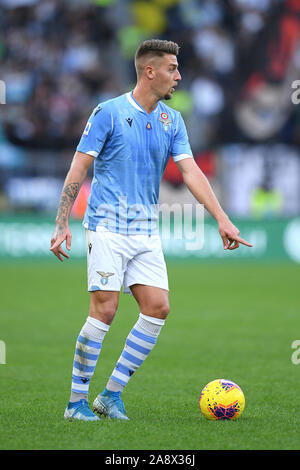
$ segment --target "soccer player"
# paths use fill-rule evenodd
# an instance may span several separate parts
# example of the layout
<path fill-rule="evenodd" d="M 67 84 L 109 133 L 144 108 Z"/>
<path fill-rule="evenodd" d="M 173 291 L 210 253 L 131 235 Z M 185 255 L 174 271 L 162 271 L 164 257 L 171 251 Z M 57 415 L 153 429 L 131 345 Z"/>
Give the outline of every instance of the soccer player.
<path fill-rule="evenodd" d="M 69 256 L 61 246 L 65 241 L 67 250 L 71 250 L 71 234 L 68 222 L 72 207 L 90 166 L 94 164 L 94 172 L 90 195 L 83 223 L 86 231 L 87 252 L 88 288 L 90 295 L 90 307 L 89 314 L 78 336 L 73 364 L 71 394 L 64 418 L 90 421 L 99 420 L 98 414 L 103 414 L 111 418 L 128 419 L 121 396 L 122 391 L 136 370 L 140 367 L 155 345 L 169 311 L 167 272 L 158 231 L 158 213 L 157 209 L 160 182 L 170 156 L 174 159 L 183 176 L 184 182 L 199 203 L 203 204 L 217 222 L 224 249 L 234 250 L 241 244 L 251 246 L 248 242 L 239 237 L 239 231 L 231 222 L 220 206 L 207 179 L 194 161 L 185 126 L 180 114 L 161 101 L 170 100 L 181 78 L 177 60 L 179 46 L 174 42 L 155 39 L 144 41 L 137 49 L 135 59 L 137 82 L 134 90 L 100 104 L 94 109 L 84 130 L 65 181 L 59 204 L 55 228 L 51 241 L 51 251 L 62 261 Z M 118 306 L 119 294 L 122 285 L 124 293 L 132 293 L 139 306 L 140 314 L 127 338 L 122 352 L 103 391 L 94 399 L 92 412 L 88 405 L 89 384 L 94 372 L 104 338 L 110 327 Z"/>

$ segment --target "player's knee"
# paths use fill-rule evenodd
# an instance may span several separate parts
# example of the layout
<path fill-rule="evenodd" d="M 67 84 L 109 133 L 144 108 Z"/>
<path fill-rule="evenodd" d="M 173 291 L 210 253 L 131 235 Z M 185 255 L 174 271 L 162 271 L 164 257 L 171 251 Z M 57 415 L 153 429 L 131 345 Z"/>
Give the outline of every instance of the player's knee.
<path fill-rule="evenodd" d="M 98 319 L 103 322 L 107 324 L 111 324 L 116 312 L 118 305 L 117 299 L 113 298 L 105 300 L 102 299 L 101 296 L 93 295 L 92 294 L 91 299 L 90 313 Z"/>
<path fill-rule="evenodd" d="M 145 315 L 154 316 L 161 319 L 165 319 L 168 315 L 170 310 L 169 303 L 166 301 L 162 302 L 161 302 L 150 305 L 146 307 L 142 311 Z"/>
<path fill-rule="evenodd" d="M 164 319 L 167 317 L 170 311 L 170 307 L 168 302 L 165 302 L 162 306 L 161 304 L 160 312 L 161 318 Z"/>
<path fill-rule="evenodd" d="M 103 304 L 99 305 L 91 311 L 99 320 L 109 325 L 112 323 L 114 317 L 116 312 L 116 307 L 112 304 Z"/>

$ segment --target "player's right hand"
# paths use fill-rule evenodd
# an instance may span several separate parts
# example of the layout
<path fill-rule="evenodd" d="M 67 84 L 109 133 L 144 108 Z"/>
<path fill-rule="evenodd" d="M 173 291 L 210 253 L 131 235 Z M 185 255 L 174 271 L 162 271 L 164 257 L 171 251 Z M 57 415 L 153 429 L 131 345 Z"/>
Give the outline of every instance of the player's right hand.
<path fill-rule="evenodd" d="M 69 256 L 63 249 L 61 245 L 65 240 L 66 242 L 66 247 L 69 251 L 71 248 L 71 243 L 72 235 L 70 230 L 68 227 L 63 229 L 56 227 L 52 236 L 51 240 L 51 244 L 50 251 L 61 261 L 63 261 L 63 257 L 67 258 L 68 260 Z"/>
<path fill-rule="evenodd" d="M 239 236 L 240 232 L 236 226 L 227 218 L 226 218 L 219 223 L 219 232 L 222 239 L 223 243 L 224 250 L 233 250 L 237 248 L 242 244 L 248 247 L 252 247 L 253 245 L 245 240 Z"/>

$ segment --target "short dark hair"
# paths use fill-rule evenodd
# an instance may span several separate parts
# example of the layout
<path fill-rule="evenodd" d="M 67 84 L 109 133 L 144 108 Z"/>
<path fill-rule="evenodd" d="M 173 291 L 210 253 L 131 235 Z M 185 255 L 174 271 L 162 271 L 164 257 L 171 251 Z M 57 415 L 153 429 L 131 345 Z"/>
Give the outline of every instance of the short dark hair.
<path fill-rule="evenodd" d="M 179 47 L 177 43 L 171 41 L 156 39 L 149 39 L 151 40 L 146 40 L 141 43 L 136 52 L 135 56 L 135 60 L 136 60 L 145 55 L 151 53 L 158 56 L 162 56 L 165 54 L 170 54 L 178 56 L 179 52 Z"/>

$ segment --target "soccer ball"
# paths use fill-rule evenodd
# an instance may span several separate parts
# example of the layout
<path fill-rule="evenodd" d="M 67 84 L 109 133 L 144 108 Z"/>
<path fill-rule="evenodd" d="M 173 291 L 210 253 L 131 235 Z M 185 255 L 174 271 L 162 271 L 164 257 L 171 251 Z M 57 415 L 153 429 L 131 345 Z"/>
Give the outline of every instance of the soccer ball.
<path fill-rule="evenodd" d="M 242 389 L 235 383 L 225 379 L 217 379 L 207 384 L 203 389 L 200 396 L 199 403 L 200 409 L 205 418 L 212 420 L 235 420 L 239 418 L 243 411 L 245 406 L 245 399 Z"/>

